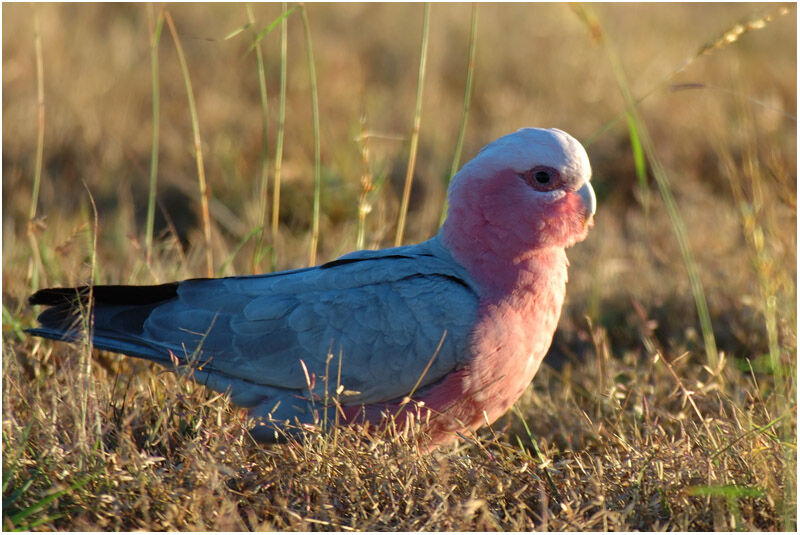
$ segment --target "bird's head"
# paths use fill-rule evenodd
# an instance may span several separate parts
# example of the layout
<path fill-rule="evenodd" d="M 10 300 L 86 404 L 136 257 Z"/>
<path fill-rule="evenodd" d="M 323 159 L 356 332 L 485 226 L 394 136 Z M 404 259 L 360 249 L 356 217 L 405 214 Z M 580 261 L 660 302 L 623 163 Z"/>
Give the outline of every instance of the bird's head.
<path fill-rule="evenodd" d="M 478 240 L 489 246 L 521 248 L 528 250 L 550 247 L 567 247 L 584 238 L 593 222 L 596 202 L 594 192 L 590 184 L 591 168 L 585 149 L 575 138 L 558 129 L 524 128 L 496 140 L 485 147 L 456 174 L 448 190 L 449 209 L 443 232 L 448 239 L 453 232 L 468 234 L 467 238 Z"/>

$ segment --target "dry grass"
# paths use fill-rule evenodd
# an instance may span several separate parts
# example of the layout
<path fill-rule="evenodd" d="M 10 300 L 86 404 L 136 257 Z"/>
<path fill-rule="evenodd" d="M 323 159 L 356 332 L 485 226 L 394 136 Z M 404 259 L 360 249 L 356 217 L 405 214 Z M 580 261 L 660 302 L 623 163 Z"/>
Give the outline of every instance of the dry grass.
<path fill-rule="evenodd" d="M 779 16 L 775 4 L 592 6 L 593 20 L 561 5 L 480 6 L 473 90 L 462 162 L 489 140 L 524 125 L 559 126 L 587 142 L 599 200 L 596 224 L 588 239 L 572 249 L 568 299 L 550 357 L 512 413 L 457 446 L 426 456 L 404 437 L 367 438 L 346 428 L 268 447 L 255 444 L 246 430 L 253 423 L 223 397 L 142 361 L 32 339 L 20 331 L 35 320 L 24 298 L 37 286 L 87 282 L 152 283 L 205 274 L 208 258 L 185 81 L 172 39 L 163 34 L 158 48 L 160 89 L 158 196 L 152 258 L 145 247 L 152 139 L 151 33 L 157 15 L 138 5 L 3 5 L 3 520 L 5 529 L 288 530 L 794 530 L 796 519 L 796 103 L 795 13 Z M 289 16 L 285 133 L 278 233 L 252 232 L 267 220 L 262 171 L 274 178 L 281 59 L 279 23 L 261 40 L 269 119 L 263 144 L 262 92 L 253 38 L 281 13 L 275 4 L 253 7 L 254 25 L 225 40 L 250 20 L 245 6 L 169 5 L 193 87 L 207 185 L 212 267 L 223 275 L 305 265 L 312 246 L 312 227 L 319 224 L 318 261 L 352 250 L 359 238 L 369 247 L 390 246 L 396 231 L 414 121 L 423 9 L 421 5 L 308 5 L 305 10 L 313 43 L 319 114 L 319 220 L 314 224 L 315 138 L 306 41 L 299 9 Z M 462 118 L 473 9 L 468 5 L 433 5 L 414 179 L 404 241 L 421 241 L 436 231 Z M 625 117 L 624 90 L 640 100 L 639 112 L 673 194 L 706 298 L 719 361 L 712 367 L 673 220 L 651 179 L 651 163 L 638 158 Z M 627 78 L 622 91 L 608 54 L 616 54 Z M 87 189 L 97 203 L 97 226 Z"/>

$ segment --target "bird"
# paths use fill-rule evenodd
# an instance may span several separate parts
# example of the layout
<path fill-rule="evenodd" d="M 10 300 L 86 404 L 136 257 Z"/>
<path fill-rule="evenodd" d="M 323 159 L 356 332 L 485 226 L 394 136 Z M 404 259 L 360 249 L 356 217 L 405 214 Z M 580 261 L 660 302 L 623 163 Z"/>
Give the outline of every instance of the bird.
<path fill-rule="evenodd" d="M 250 432 L 258 441 L 271 442 L 298 429 L 319 429 L 321 421 L 357 426 L 386 426 L 389 420 L 403 430 L 418 422 L 428 450 L 451 443 L 502 417 L 528 387 L 550 347 L 565 298 L 568 264 L 565 249 L 584 239 L 593 223 L 596 207 L 589 158 L 579 140 L 556 128 L 521 128 L 486 145 L 454 175 L 447 190 L 448 213 L 436 236 L 420 243 L 378 250 L 358 250 L 317 266 L 265 274 L 193 279 L 148 286 L 104 285 L 41 289 L 28 298 L 31 305 L 45 305 L 29 335 L 60 341 L 79 342 L 89 333 L 93 347 L 151 361 L 176 370 L 191 369 L 191 378 L 213 390 L 228 393 L 232 404 L 247 409 L 258 423 Z M 88 310 L 92 322 L 81 322 Z"/>

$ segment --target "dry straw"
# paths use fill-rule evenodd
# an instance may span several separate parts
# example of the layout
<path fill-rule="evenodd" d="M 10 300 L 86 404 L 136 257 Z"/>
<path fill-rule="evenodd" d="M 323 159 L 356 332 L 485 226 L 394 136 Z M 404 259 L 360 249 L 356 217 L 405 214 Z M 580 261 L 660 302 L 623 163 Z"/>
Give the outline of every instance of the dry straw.
<path fill-rule="evenodd" d="M 400 208 L 395 239 L 395 246 L 402 245 L 411 189 L 416 161 L 421 119 L 423 87 L 425 78 L 427 59 L 429 35 L 430 3 L 424 5 L 420 56 L 415 110 L 412 130 L 410 140 L 409 157 L 403 193 Z"/>
<path fill-rule="evenodd" d="M 200 134 L 199 119 L 196 108 L 189 70 L 181 43 L 172 18 L 169 11 L 165 10 L 164 16 L 175 44 L 186 88 L 188 104 L 191 120 L 197 169 L 203 227 L 203 233 L 205 242 L 206 272 L 207 277 L 214 277 L 212 244 L 211 243 L 211 224 L 209 212 L 209 202 L 210 194 L 206 179 L 203 159 L 202 142 Z"/>

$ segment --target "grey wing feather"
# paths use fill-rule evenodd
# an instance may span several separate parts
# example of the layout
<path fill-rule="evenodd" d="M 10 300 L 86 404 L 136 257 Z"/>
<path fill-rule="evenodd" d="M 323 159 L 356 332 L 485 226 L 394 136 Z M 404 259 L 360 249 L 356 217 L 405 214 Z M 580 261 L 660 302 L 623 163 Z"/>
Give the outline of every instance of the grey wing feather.
<path fill-rule="evenodd" d="M 341 357 L 341 384 L 351 393 L 348 403 L 373 403 L 404 397 L 417 382 L 430 359 L 434 360 L 419 385 L 431 384 L 469 359 L 469 336 L 478 305 L 478 292 L 466 273 L 434 239 L 420 245 L 378 251 L 360 251 L 315 268 L 262 276 L 186 281 L 179 285 L 176 298 L 155 308 L 144 323 L 140 339 L 150 345 L 168 349 L 180 357 L 196 355 L 209 379 L 209 386 L 231 384 L 235 403 L 237 382 L 281 389 L 305 390 L 307 382 L 300 360 L 314 379 L 315 393 L 322 394 L 326 372 L 330 389 L 335 389 Z"/>

